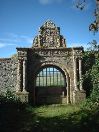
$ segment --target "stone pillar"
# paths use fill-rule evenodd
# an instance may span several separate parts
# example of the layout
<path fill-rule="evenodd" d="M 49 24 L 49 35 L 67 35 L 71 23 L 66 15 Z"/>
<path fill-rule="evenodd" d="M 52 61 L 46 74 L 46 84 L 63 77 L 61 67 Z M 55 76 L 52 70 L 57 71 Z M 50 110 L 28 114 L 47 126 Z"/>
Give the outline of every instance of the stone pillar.
<path fill-rule="evenodd" d="M 27 82 L 27 77 L 26 72 L 27 66 L 27 62 L 26 57 L 23 61 L 23 92 L 26 92 Z"/>
<path fill-rule="evenodd" d="M 80 90 L 83 90 L 82 81 L 82 60 L 83 59 L 79 58 L 79 75 L 80 85 L 79 86 Z"/>
<path fill-rule="evenodd" d="M 65 73 L 67 84 L 66 88 L 67 92 L 67 104 L 69 104 L 69 82 L 66 74 Z"/>
<path fill-rule="evenodd" d="M 70 102 L 70 87 L 69 76 L 67 79 L 67 104 L 71 103 Z"/>
<path fill-rule="evenodd" d="M 74 90 L 78 91 L 77 82 L 77 64 L 76 59 L 74 55 L 74 50 L 73 52 L 73 60 L 74 72 Z"/>
<path fill-rule="evenodd" d="M 22 73 L 21 60 L 18 60 L 17 73 L 17 81 L 16 92 L 21 92 L 22 88 L 22 74 L 21 76 Z"/>
<path fill-rule="evenodd" d="M 64 70 L 65 74 L 65 79 L 66 83 L 65 81 L 66 85 L 65 83 L 67 92 L 67 96 L 65 100 L 65 101 L 68 105 L 70 102 L 70 80 L 69 75 L 66 70 Z M 63 95 L 63 97 L 64 97 L 64 96 Z"/>
<path fill-rule="evenodd" d="M 73 51 L 73 56 L 74 70 L 74 86 L 75 88 L 73 92 L 73 103 L 79 103 L 79 102 L 84 100 L 86 98 L 86 94 L 82 87 L 82 79 L 81 81 L 82 77 L 82 59 L 80 58 L 78 62 L 79 62 L 79 75 L 80 85 L 78 86 L 80 86 L 78 90 L 77 81 L 77 61 L 76 63 L 77 59 L 75 58 L 74 49 Z"/>
<path fill-rule="evenodd" d="M 26 91 L 27 83 L 26 74 L 27 62 L 26 64 L 27 61 L 24 57 L 24 60 L 22 60 L 21 69 L 21 75 L 20 73 L 21 77 L 22 78 L 20 78 L 19 74 L 17 74 L 19 77 L 17 78 L 21 81 L 19 81 L 21 84 L 21 88 L 22 86 L 20 93 L 18 90 L 17 95 L 17 97 L 21 100 L 19 101 L 27 103 L 28 101 L 28 94 L 30 94 Z M 23 85 L 22 83 L 23 81 Z"/>

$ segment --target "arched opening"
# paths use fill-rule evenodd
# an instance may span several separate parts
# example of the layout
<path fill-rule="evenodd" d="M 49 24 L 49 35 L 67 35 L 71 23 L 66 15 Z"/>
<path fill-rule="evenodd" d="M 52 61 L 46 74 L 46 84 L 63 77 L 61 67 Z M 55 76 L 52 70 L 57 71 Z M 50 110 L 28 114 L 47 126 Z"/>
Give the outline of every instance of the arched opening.
<path fill-rule="evenodd" d="M 64 73 L 59 67 L 53 66 L 46 66 L 45 68 L 45 66 L 41 68 L 37 73 L 36 77 L 35 92 L 35 100 L 37 104 L 49 104 L 62 103 L 66 103 L 67 92 L 66 85 L 67 87 L 66 78 Z"/>

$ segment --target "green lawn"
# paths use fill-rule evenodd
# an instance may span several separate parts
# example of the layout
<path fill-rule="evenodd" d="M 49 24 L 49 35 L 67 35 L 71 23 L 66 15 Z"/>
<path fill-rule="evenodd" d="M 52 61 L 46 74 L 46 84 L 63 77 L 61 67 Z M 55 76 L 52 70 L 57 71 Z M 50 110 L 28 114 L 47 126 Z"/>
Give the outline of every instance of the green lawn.
<path fill-rule="evenodd" d="M 99 112 L 98 110 L 95 112 L 81 110 L 79 106 L 75 105 L 53 105 L 39 106 L 35 107 L 27 106 L 22 108 L 9 105 L 5 105 L 1 107 L 0 112 L 1 121 L 0 124 L 0 132 L 99 132 Z"/>

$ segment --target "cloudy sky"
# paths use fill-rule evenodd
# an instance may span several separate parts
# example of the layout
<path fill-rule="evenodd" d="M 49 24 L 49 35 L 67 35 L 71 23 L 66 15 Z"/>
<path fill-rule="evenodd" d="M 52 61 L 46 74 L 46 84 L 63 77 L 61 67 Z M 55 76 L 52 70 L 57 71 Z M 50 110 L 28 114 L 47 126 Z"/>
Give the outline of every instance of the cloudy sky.
<path fill-rule="evenodd" d="M 38 34 L 38 29 L 46 20 L 51 19 L 55 24 L 61 28 L 61 34 L 66 38 L 67 44 L 68 47 L 75 46 L 83 46 L 86 48 L 87 43 L 93 41 L 91 40 L 96 39 L 99 43 L 99 32 L 95 35 L 92 34 L 94 33 L 89 32 L 88 27 L 90 23 L 94 21 L 94 17 L 93 12 L 95 8 L 95 0 L 86 0 L 87 4 L 84 10 L 85 11 L 79 11 L 79 10 L 75 8 L 74 3 L 75 0 L 0 0 L 0 57 L 10 57 L 11 55 L 16 53 L 16 47 L 31 47 L 32 45 L 33 38 Z"/>

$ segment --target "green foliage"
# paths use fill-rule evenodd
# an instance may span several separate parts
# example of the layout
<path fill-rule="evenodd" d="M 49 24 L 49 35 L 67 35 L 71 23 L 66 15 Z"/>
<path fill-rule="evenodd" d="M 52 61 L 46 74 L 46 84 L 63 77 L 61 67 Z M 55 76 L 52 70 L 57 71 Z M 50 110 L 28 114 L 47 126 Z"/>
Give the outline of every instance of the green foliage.
<path fill-rule="evenodd" d="M 16 99 L 15 94 L 14 96 L 14 92 L 12 92 L 9 90 L 6 91 L 6 92 L 0 95 L 0 104 L 4 104 L 8 103 L 12 102 L 11 103 L 15 101 Z"/>
<path fill-rule="evenodd" d="M 14 107 L 18 109 L 24 109 L 25 108 L 27 104 L 21 102 L 20 99 L 16 97 L 15 92 L 13 92 L 8 89 L 5 93 L 0 95 L 0 107 L 9 107 L 7 108 L 12 109 L 12 107 Z"/>
<path fill-rule="evenodd" d="M 84 56 L 85 66 L 85 73 L 83 79 L 84 77 L 85 87 L 86 85 L 86 89 L 87 93 L 89 88 L 90 92 L 89 90 L 90 95 L 89 98 L 84 102 L 84 106 L 89 107 L 89 109 L 93 109 L 99 107 L 99 46 L 95 40 L 94 39 L 92 43 L 89 44 L 91 44 L 91 48 L 90 46 L 89 51 L 85 52 Z"/>

